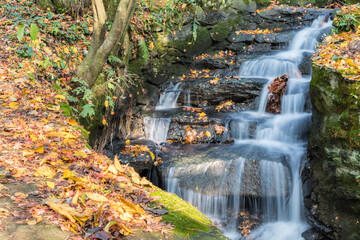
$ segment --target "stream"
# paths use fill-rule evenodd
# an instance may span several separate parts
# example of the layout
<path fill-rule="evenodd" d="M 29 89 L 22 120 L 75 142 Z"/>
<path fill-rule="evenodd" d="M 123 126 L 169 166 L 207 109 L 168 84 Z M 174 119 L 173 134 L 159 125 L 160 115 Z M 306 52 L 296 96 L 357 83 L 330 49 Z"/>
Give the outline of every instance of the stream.
<path fill-rule="evenodd" d="M 241 66 L 239 72 L 233 74 L 241 78 L 262 79 L 266 82 L 259 97 L 258 109 L 233 113 L 224 113 L 222 117 L 227 120 L 228 138 L 234 139 L 234 143 L 230 145 L 212 145 L 187 149 L 180 157 L 181 161 L 173 161 L 167 167 L 165 185 L 167 191 L 175 193 L 195 206 L 220 226 L 225 236 L 232 239 L 293 240 L 302 239 L 301 233 L 309 228 L 304 215 L 302 191 L 302 184 L 300 176 L 302 163 L 306 156 L 308 135 L 311 122 L 311 107 L 309 101 L 309 86 L 311 75 L 302 75 L 299 69 L 299 65 L 312 55 L 324 30 L 331 28 L 331 22 L 324 17 L 319 17 L 311 25 L 297 32 L 287 49 L 271 55 L 264 55 L 252 60 L 245 61 Z M 287 73 L 290 77 L 281 103 L 282 113 L 276 115 L 265 112 L 268 95 L 268 87 L 273 79 L 282 75 Z M 179 82 L 170 85 L 161 96 L 155 111 L 171 111 L 176 108 L 179 95 L 183 92 L 186 97 L 186 107 L 190 106 L 190 94 L 183 83 Z M 147 117 L 144 119 L 147 138 L 159 144 L 166 141 L 172 117 Z M 257 221 L 249 234 L 240 233 L 238 226 L 241 222 L 239 218 L 248 214 L 249 221 Z"/>

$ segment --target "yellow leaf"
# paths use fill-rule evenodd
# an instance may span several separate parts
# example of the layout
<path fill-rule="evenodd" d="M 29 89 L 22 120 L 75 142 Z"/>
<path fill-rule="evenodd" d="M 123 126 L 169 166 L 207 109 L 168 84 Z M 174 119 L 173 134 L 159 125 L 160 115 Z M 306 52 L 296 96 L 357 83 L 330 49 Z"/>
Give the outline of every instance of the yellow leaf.
<path fill-rule="evenodd" d="M 7 209 L 3 208 L 0 207 L 0 214 L 6 215 L 10 213 L 9 212 Z"/>
<path fill-rule="evenodd" d="M 118 159 L 117 155 L 115 155 L 114 162 L 114 167 L 115 167 L 117 171 L 122 172 L 124 172 L 124 168 L 123 167 L 120 163 Z"/>
<path fill-rule="evenodd" d="M 60 204 L 55 203 L 50 201 L 47 202 L 47 203 L 50 207 L 51 208 L 56 212 L 66 217 L 72 222 L 76 222 L 75 218 L 71 215 L 69 211 L 68 211 Z"/>
<path fill-rule="evenodd" d="M 47 158 L 56 159 L 59 157 L 59 154 L 55 152 L 51 152 L 47 157 Z"/>
<path fill-rule="evenodd" d="M 103 117 L 102 124 L 104 125 L 108 124 L 107 123 L 105 119 Z"/>
<path fill-rule="evenodd" d="M 70 53 L 68 48 L 66 46 L 64 49 L 65 54 L 69 54 Z"/>
<path fill-rule="evenodd" d="M 27 224 L 30 225 L 36 225 L 38 223 L 36 219 L 32 219 L 34 220 L 27 220 Z"/>
<path fill-rule="evenodd" d="M 108 100 L 106 100 L 104 104 L 106 108 L 109 106 Z"/>
<path fill-rule="evenodd" d="M 28 197 L 28 194 L 26 194 L 22 192 L 16 192 L 14 195 L 15 197 L 24 199 Z"/>
<path fill-rule="evenodd" d="M 17 109 L 19 104 L 15 102 L 11 102 L 9 105 L 9 107 L 13 109 Z"/>
<path fill-rule="evenodd" d="M 348 63 L 350 66 L 354 66 L 354 60 L 352 59 L 347 59 L 345 60 L 347 64 Z"/>
<path fill-rule="evenodd" d="M 125 144 L 126 142 L 126 145 L 128 145 L 130 144 L 130 140 L 126 140 Z"/>
<path fill-rule="evenodd" d="M 78 126 L 78 124 L 76 120 L 70 119 L 69 118 L 68 123 L 72 126 Z"/>
<path fill-rule="evenodd" d="M 69 170 L 65 170 L 63 174 L 62 178 L 65 178 L 63 179 L 69 178 L 74 176 L 74 173 Z"/>
<path fill-rule="evenodd" d="M 86 153 L 82 151 L 79 151 L 75 153 L 74 156 L 83 158 L 84 159 L 88 158 L 87 157 L 87 154 Z"/>
<path fill-rule="evenodd" d="M 210 84 L 216 84 L 221 80 L 219 78 L 215 78 L 215 79 L 209 81 Z"/>
<path fill-rule="evenodd" d="M 54 182 L 47 181 L 46 183 L 49 188 L 54 189 L 55 185 Z"/>
<path fill-rule="evenodd" d="M 118 172 L 114 165 L 110 165 L 108 169 L 109 171 L 110 172 L 115 175 L 119 174 L 118 173 Z"/>
<path fill-rule="evenodd" d="M 73 204 L 77 204 L 80 194 L 81 193 L 77 190 L 75 194 L 72 198 L 71 203 Z"/>
<path fill-rule="evenodd" d="M 132 203 L 121 197 L 119 197 L 120 203 L 121 203 L 123 208 L 128 212 L 132 214 L 145 214 L 144 210 L 138 205 L 136 205 Z"/>
<path fill-rule="evenodd" d="M 94 201 L 99 202 L 107 202 L 108 200 L 105 196 L 99 195 L 101 194 L 87 192 L 86 195 L 88 198 Z"/>
<path fill-rule="evenodd" d="M 153 50 L 155 46 L 154 47 L 154 42 L 152 41 L 150 41 L 149 47 L 152 51 Z"/>
<path fill-rule="evenodd" d="M 147 152 L 150 154 L 152 160 L 156 159 L 155 158 L 155 155 L 150 151 Z"/>
<path fill-rule="evenodd" d="M 211 137 L 211 133 L 208 131 L 206 131 L 206 135 L 207 137 Z"/>
<path fill-rule="evenodd" d="M 34 153 L 34 151 L 30 150 L 24 150 L 22 153 L 23 156 L 26 157 L 32 156 Z"/>
<path fill-rule="evenodd" d="M 44 147 L 42 146 L 40 147 L 39 147 L 35 149 L 33 149 L 34 152 L 41 153 L 41 154 L 44 153 Z"/>
<path fill-rule="evenodd" d="M 49 120 L 44 118 L 43 118 L 40 120 L 46 124 L 50 123 L 49 122 Z"/>
<path fill-rule="evenodd" d="M 41 167 L 37 168 L 36 172 L 34 174 L 35 176 L 49 178 L 49 179 L 53 178 L 56 174 L 55 170 L 51 168 L 48 166 L 39 166 Z"/>
<path fill-rule="evenodd" d="M 62 95 L 57 95 L 54 97 L 60 99 L 65 100 L 66 98 L 66 97 Z"/>

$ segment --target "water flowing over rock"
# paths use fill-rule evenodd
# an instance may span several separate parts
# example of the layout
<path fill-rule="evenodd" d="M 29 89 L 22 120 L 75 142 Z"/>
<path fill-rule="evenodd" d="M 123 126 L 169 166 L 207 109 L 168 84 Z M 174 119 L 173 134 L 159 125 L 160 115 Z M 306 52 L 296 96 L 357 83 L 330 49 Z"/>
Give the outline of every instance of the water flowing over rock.
<path fill-rule="evenodd" d="M 301 181 L 299 171 L 302 160 L 306 152 L 306 147 L 310 123 L 311 113 L 306 112 L 310 77 L 302 74 L 299 69 L 314 50 L 320 35 L 326 29 L 331 27 L 331 21 L 327 22 L 324 17 L 319 17 L 311 26 L 296 33 L 288 49 L 269 56 L 262 56 L 242 63 L 239 73 L 241 79 L 267 79 L 267 84 L 262 88 L 258 110 L 238 113 L 230 115 L 224 123 L 230 137 L 234 140 L 234 144 L 229 146 L 208 147 L 190 150 L 191 156 L 183 153 L 173 157 L 163 166 L 166 177 L 166 187 L 168 191 L 174 192 L 197 207 L 206 214 L 215 220 L 228 222 L 222 226 L 224 233 L 232 239 L 237 239 L 241 236 L 237 232 L 236 215 L 247 209 L 254 214 L 260 217 L 264 223 L 248 237 L 263 239 L 297 239 L 301 237 L 301 233 L 308 228 L 303 212 Z M 279 90 L 282 94 L 278 108 L 282 109 L 281 114 L 270 114 L 265 112 L 271 86 L 271 82 L 274 78 L 286 74 L 291 78 L 284 84 Z M 190 103 L 196 105 L 196 102 Z"/>

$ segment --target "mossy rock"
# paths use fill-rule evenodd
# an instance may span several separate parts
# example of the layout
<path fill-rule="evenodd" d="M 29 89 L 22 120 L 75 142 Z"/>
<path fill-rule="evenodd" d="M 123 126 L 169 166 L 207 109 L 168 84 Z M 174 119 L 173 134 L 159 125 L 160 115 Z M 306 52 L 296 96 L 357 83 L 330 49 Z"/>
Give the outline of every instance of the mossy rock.
<path fill-rule="evenodd" d="M 324 224 L 334 229 L 336 239 L 360 239 L 360 186 L 359 182 L 360 172 L 360 97 L 358 91 L 360 88 L 360 82 L 349 80 L 333 69 L 320 66 L 313 64 L 313 73 L 310 85 L 311 100 L 314 108 L 313 112 L 312 123 L 309 145 L 309 152 L 313 167 L 314 192 L 317 197 L 319 218 Z"/>
<path fill-rule="evenodd" d="M 45 10 L 49 8 L 49 9 L 53 10 L 54 8 L 54 6 L 51 0 L 38 0 L 38 4 L 40 7 L 40 8 Z"/>
<path fill-rule="evenodd" d="M 54 8 L 57 13 L 63 13 L 68 10 L 68 9 L 71 5 L 71 0 L 53 0 L 52 3 L 53 1 Z"/>
<path fill-rule="evenodd" d="M 305 6 L 309 4 L 312 4 L 313 6 L 322 7 L 323 7 L 330 1 L 326 0 L 287 0 L 280 0 L 279 3 L 282 4 L 296 6 Z M 270 0 L 256 0 L 256 4 L 257 3 L 259 7 L 266 7 L 270 5 L 272 1 Z M 355 1 L 357 0 L 353 0 Z"/>
<path fill-rule="evenodd" d="M 193 24 L 188 24 L 190 25 L 183 26 L 181 30 L 177 30 L 175 34 L 171 33 L 168 35 L 159 35 L 157 43 L 157 51 L 162 54 L 170 54 L 173 56 L 178 56 L 178 57 L 186 55 L 187 56 L 193 56 L 204 52 L 210 48 L 212 44 L 212 40 L 208 31 L 205 27 L 200 26 L 196 26 L 196 34 L 193 32 L 194 28 Z"/>
<path fill-rule="evenodd" d="M 214 26 L 215 27 L 208 32 L 213 40 L 218 42 L 222 41 L 228 37 L 232 31 L 233 29 L 233 25 L 234 25 L 233 21 L 227 21 L 225 22 L 221 22 Z"/>
<path fill-rule="evenodd" d="M 215 227 L 211 220 L 210 220 L 202 213 L 196 208 L 180 198 L 177 195 L 163 191 L 159 189 L 159 191 L 155 191 L 150 194 L 150 196 L 155 197 L 159 197 L 159 200 L 156 201 L 156 204 L 161 204 L 168 213 L 162 215 L 163 220 L 174 225 L 174 231 L 175 239 L 184 239 L 185 236 L 189 239 L 212 239 L 217 240 L 226 239 L 228 238 L 224 237 L 220 230 Z"/>

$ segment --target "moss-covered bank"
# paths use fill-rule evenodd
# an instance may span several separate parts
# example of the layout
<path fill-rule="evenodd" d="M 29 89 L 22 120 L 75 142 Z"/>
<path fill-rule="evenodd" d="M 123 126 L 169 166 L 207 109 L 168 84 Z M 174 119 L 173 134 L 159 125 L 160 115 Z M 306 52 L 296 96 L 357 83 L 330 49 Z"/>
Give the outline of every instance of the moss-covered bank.
<path fill-rule="evenodd" d="M 175 194 L 165 192 L 159 189 L 159 191 L 155 191 L 150 194 L 150 196 L 159 197 L 157 203 L 164 207 L 162 208 L 169 212 L 162 216 L 164 221 L 174 224 L 174 233 L 176 238 L 181 239 L 185 237 L 189 239 L 212 239 L 216 240 L 227 239 L 227 238 L 223 236 L 220 230 L 216 228 L 212 222 L 202 213 L 197 210 L 197 209 L 187 202 L 181 199 Z"/>
<path fill-rule="evenodd" d="M 314 184 L 314 195 L 312 195 L 313 207 L 316 211 L 317 217 L 320 222 L 334 230 L 334 235 L 336 239 L 360 239 L 360 186 L 358 180 L 360 176 L 360 97 L 359 91 L 360 87 L 360 81 L 351 81 L 344 77 L 338 72 L 329 68 L 313 65 L 313 74 L 310 86 L 311 100 L 314 108 L 313 112 L 311 134 L 309 144 L 309 150 L 312 166 L 312 172 Z"/>

